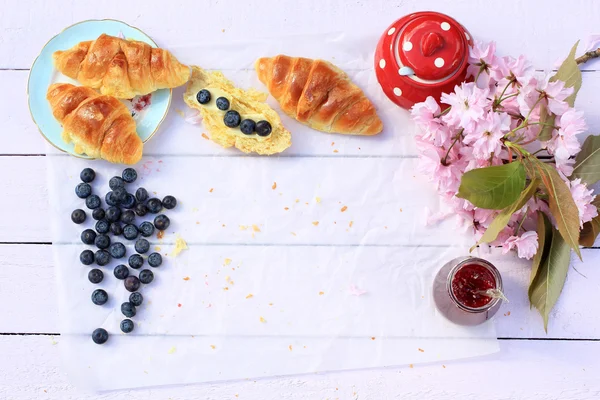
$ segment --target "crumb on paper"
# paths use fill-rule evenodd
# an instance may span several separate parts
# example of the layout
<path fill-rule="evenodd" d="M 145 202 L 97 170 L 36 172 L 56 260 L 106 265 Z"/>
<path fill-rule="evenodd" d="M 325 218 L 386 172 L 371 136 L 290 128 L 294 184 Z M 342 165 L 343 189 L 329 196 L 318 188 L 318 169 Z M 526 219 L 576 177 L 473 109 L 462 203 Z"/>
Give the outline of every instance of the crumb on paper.
<path fill-rule="evenodd" d="M 300 200 L 297 198 L 295 201 L 295 203 L 299 203 Z"/>
<path fill-rule="evenodd" d="M 242 231 L 248 230 L 247 229 L 248 227 L 244 225 L 239 225 L 239 229 Z"/>
<path fill-rule="evenodd" d="M 223 34 L 225 31 L 225 29 L 220 30 L 222 31 Z"/>
<path fill-rule="evenodd" d="M 359 288 L 353 284 L 351 284 L 349 288 L 349 290 L 350 294 L 358 297 L 368 292 Z"/>
<path fill-rule="evenodd" d="M 54 336 L 50 336 L 51 344 L 54 345 L 58 344 L 58 343 L 54 338 Z"/>
<path fill-rule="evenodd" d="M 142 371 L 146 374 L 148 374 L 148 371 L 146 370 Z"/>
<path fill-rule="evenodd" d="M 288 347 L 289 351 L 292 351 L 293 349 L 292 345 L 290 344 Z"/>
<path fill-rule="evenodd" d="M 199 225 L 201 223 L 198 221 L 196 221 L 196 224 Z"/>
<path fill-rule="evenodd" d="M 323 291 L 320 291 L 318 294 L 321 296 L 325 294 Z"/>
<path fill-rule="evenodd" d="M 350 221 L 349 224 L 350 229 L 353 225 L 353 221 Z"/>
<path fill-rule="evenodd" d="M 315 199 L 316 201 L 316 203 L 321 203 L 321 198 L 317 196 Z"/>
<path fill-rule="evenodd" d="M 227 226 L 224 224 L 222 224 L 222 227 L 225 228 Z"/>
<path fill-rule="evenodd" d="M 251 293 L 249 294 L 244 298 L 249 299 L 253 297 L 253 294 Z"/>
<path fill-rule="evenodd" d="M 398 210 L 401 212 L 403 212 L 403 209 L 401 208 Z"/>
<path fill-rule="evenodd" d="M 418 351 L 424 353 L 425 351 L 423 349 L 419 348 L 418 347 Z"/>
<path fill-rule="evenodd" d="M 311 223 L 315 226 L 318 226 L 319 225 L 319 221 L 314 221 Z"/>
<path fill-rule="evenodd" d="M 164 232 L 166 231 L 161 231 L 159 230 L 156 236 L 158 239 L 162 239 L 164 236 Z"/>
<path fill-rule="evenodd" d="M 372 342 L 373 341 L 376 340 L 376 337 L 371 337 Z"/>
<path fill-rule="evenodd" d="M 275 190 L 277 188 L 277 184 L 275 181 L 272 186 L 272 190 Z"/>
<path fill-rule="evenodd" d="M 298 235 L 294 232 L 292 232 L 290 233 L 294 236 L 296 236 Z"/>
<path fill-rule="evenodd" d="M 181 305 L 183 304 L 179 303 L 176 305 L 180 308 L 183 306 Z"/>
<path fill-rule="evenodd" d="M 189 278 L 191 277 L 187 276 L 183 278 L 184 281 L 188 281 L 191 279 Z"/>
<path fill-rule="evenodd" d="M 339 152 L 336 148 L 335 150 L 334 148 L 333 153 L 338 153 Z"/>
<path fill-rule="evenodd" d="M 334 146 L 335 144 L 335 142 L 331 142 L 331 146 Z"/>
<path fill-rule="evenodd" d="M 273 303 L 271 302 L 267 305 L 272 306 L 273 306 Z"/>
<path fill-rule="evenodd" d="M 341 208 L 341 212 L 345 212 L 346 211 L 348 207 L 346 206 L 344 206 Z"/>
<path fill-rule="evenodd" d="M 383 227 L 387 230 L 389 228 L 386 226 Z"/>
<path fill-rule="evenodd" d="M 262 323 L 266 323 L 266 319 L 262 316 L 260 316 L 259 321 Z"/>
<path fill-rule="evenodd" d="M 224 287 L 223 289 L 224 291 L 228 291 L 229 289 L 229 287 Z"/>
<path fill-rule="evenodd" d="M 173 257 L 177 257 L 183 250 L 187 250 L 188 248 L 187 244 L 185 240 L 179 236 L 176 239 L 175 243 L 175 247 L 171 255 Z"/>
<path fill-rule="evenodd" d="M 307 205 L 309 205 L 309 203 L 307 202 L 304 203 Z"/>
<path fill-rule="evenodd" d="M 211 349 L 214 349 L 212 350 L 216 349 L 216 346 L 212 344 L 210 345 Z"/>
<path fill-rule="evenodd" d="M 413 364 L 409 364 L 409 368 L 413 368 L 415 366 Z"/>
<path fill-rule="evenodd" d="M 203 132 L 201 135 L 204 139 L 209 140 L 210 140 L 209 136 L 207 134 Z"/>
<path fill-rule="evenodd" d="M 509 311 L 506 313 L 504 313 L 504 316 L 510 316 L 511 312 Z"/>
<path fill-rule="evenodd" d="M 289 210 L 289 207 L 284 207 L 284 210 L 287 210 L 285 211 Z"/>
<path fill-rule="evenodd" d="M 210 188 L 209 193 L 212 193 L 214 189 L 215 188 Z"/>
<path fill-rule="evenodd" d="M 257 225 L 253 224 L 252 226 L 253 232 L 261 232 L 260 228 Z"/>
<path fill-rule="evenodd" d="M 228 266 L 232 261 L 233 260 L 229 258 L 225 258 L 223 264 L 224 266 Z"/>
<path fill-rule="evenodd" d="M 446 366 L 444 365 L 442 365 L 442 368 L 446 368 Z"/>
<path fill-rule="evenodd" d="M 185 118 L 185 114 L 181 109 L 177 109 L 176 107 L 175 112 L 183 118 Z"/>
<path fill-rule="evenodd" d="M 174 346 L 170 348 L 168 352 L 168 354 L 174 354 L 176 351 L 176 347 Z"/>

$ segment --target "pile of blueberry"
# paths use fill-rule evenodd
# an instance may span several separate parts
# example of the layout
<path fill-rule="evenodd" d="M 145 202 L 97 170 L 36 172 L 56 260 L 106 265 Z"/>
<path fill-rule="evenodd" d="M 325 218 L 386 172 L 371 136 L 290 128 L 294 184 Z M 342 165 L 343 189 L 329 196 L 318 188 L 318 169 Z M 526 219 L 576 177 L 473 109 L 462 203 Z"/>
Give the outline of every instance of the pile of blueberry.
<path fill-rule="evenodd" d="M 94 245 L 99 249 L 95 252 L 89 249 L 84 250 L 80 255 L 81 264 L 88 265 L 106 266 L 113 259 L 125 258 L 127 250 L 124 244 L 117 240 L 119 236 L 135 242 L 134 246 L 136 253 L 129 256 L 128 264 L 131 269 L 138 270 L 147 262 L 150 267 L 157 268 L 162 264 L 162 256 L 154 251 L 145 258 L 141 255 L 149 252 L 150 244 L 146 238 L 152 236 L 155 230 L 164 231 L 170 226 L 170 220 L 165 214 L 158 214 L 164 209 L 174 209 L 178 201 L 172 196 L 165 196 L 162 201 L 157 198 L 150 198 L 147 190 L 142 187 L 137 188 L 135 194 L 129 193 L 126 186 L 137 180 L 137 172 L 132 168 L 126 168 L 122 173 L 122 177 L 115 176 L 109 180 L 110 191 L 104 197 L 107 208 L 102 208 L 100 196 L 92 193 L 92 184 L 96 175 L 94 169 L 86 168 L 79 174 L 82 181 L 76 187 L 75 192 L 78 197 L 85 200 L 86 207 L 91 211 L 92 218 L 97 221 L 94 229 L 85 229 L 81 234 L 81 241 L 87 245 Z M 113 273 L 116 278 L 124 281 L 125 288 L 130 292 L 129 301 L 121 304 L 121 311 L 126 318 L 121 322 L 120 327 L 124 333 L 131 333 L 135 327 L 131 319 L 136 315 L 136 307 L 142 305 L 143 295 L 137 291 L 142 284 L 150 284 L 155 277 L 151 269 L 142 269 L 136 277 L 125 264 L 119 264 L 114 269 Z M 108 300 L 108 295 L 105 290 L 97 289 L 91 295 L 92 302 L 97 305 L 104 305 Z M 97 328 L 92 335 L 93 342 L 103 345 L 108 339 L 108 332 L 102 328 Z M 92 268 L 88 274 L 88 280 L 94 284 L 100 283 L 104 278 L 104 274 L 100 268 Z M 82 224 L 87 218 L 86 211 L 76 208 L 71 215 L 72 222 Z M 157 214 L 153 222 L 145 221 L 136 226 L 136 216 L 143 217 L 149 214 Z"/>
<path fill-rule="evenodd" d="M 224 97 L 218 97 L 215 103 L 218 109 L 226 112 L 224 116 L 224 123 L 227 127 L 234 128 L 239 126 L 242 133 L 249 135 L 255 133 L 260 136 L 265 137 L 270 135 L 272 131 L 271 124 L 267 121 L 263 120 L 256 122 L 251 119 L 246 119 L 242 120 L 239 112 L 233 110 L 229 110 L 230 106 L 230 103 L 228 99 Z M 211 100 L 211 93 L 207 89 L 203 89 L 198 92 L 196 97 L 198 102 L 203 105 L 208 104 Z"/>

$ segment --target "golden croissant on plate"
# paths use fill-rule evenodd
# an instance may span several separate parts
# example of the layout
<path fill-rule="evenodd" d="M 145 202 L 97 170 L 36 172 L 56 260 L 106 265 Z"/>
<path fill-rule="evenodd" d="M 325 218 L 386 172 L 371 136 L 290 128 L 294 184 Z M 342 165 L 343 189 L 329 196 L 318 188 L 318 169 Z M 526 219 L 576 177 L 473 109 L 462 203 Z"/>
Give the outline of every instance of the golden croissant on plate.
<path fill-rule="evenodd" d="M 54 64 L 58 71 L 71 78 L 79 81 L 82 85 L 97 89 L 103 94 L 114 96 L 123 99 L 130 99 L 137 95 L 145 95 L 158 89 L 171 88 L 183 85 L 190 77 L 190 68 L 182 64 L 167 50 L 152 47 L 146 43 L 140 41 L 128 40 L 103 34 L 95 40 L 80 42 L 69 50 L 57 51 L 53 54 Z"/>
<path fill-rule="evenodd" d="M 279 55 L 271 58 L 261 58 L 256 61 L 255 68 L 259 78 L 267 87 L 271 94 L 279 103 L 283 111 L 300 122 L 318 130 L 330 133 L 336 133 L 360 135 L 374 135 L 382 131 L 383 125 L 373 105 L 360 88 L 353 83 L 345 72 L 327 61 Z"/>
<path fill-rule="evenodd" d="M 46 97 L 49 102 L 54 116 L 63 126 L 62 138 L 67 143 L 74 143 L 76 152 L 80 154 L 84 153 L 91 157 L 104 159 L 112 163 L 134 164 L 141 160 L 143 148 L 143 144 L 136 131 L 136 125 L 128 108 L 115 97 L 99 94 L 91 88 L 62 83 L 50 85 Z"/>

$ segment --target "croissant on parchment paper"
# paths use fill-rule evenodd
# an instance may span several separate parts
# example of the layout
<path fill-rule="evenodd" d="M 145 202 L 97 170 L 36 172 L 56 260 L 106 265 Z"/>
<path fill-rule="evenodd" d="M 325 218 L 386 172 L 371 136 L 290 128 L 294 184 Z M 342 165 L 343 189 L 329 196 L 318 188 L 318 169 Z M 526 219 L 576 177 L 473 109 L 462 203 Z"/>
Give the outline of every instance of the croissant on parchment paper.
<path fill-rule="evenodd" d="M 271 94 L 280 104 L 283 111 L 300 122 L 323 132 L 362 135 L 374 135 L 382 131 L 383 125 L 373 105 L 360 88 L 353 83 L 345 72 L 327 61 L 279 55 L 272 58 L 261 58 L 256 61 L 255 68 L 259 78 L 267 87 Z"/>
<path fill-rule="evenodd" d="M 145 95 L 158 89 L 171 88 L 183 85 L 190 77 L 190 68 L 182 64 L 167 50 L 152 47 L 146 43 L 139 41 L 122 39 L 104 34 L 93 41 L 84 41 L 65 51 L 57 51 L 53 54 L 54 64 L 58 71 L 71 78 L 79 81 L 82 85 L 97 89 L 103 94 L 109 95 L 124 99 L 130 99 L 137 95 Z"/>
<path fill-rule="evenodd" d="M 50 104 L 54 116 L 63 126 L 62 139 L 68 143 L 74 143 L 76 153 L 84 153 L 91 157 L 104 159 L 112 163 L 135 164 L 142 158 L 143 144 L 136 131 L 136 125 L 128 108 L 115 97 L 100 94 L 90 88 L 61 83 L 50 85 L 46 97 Z"/>

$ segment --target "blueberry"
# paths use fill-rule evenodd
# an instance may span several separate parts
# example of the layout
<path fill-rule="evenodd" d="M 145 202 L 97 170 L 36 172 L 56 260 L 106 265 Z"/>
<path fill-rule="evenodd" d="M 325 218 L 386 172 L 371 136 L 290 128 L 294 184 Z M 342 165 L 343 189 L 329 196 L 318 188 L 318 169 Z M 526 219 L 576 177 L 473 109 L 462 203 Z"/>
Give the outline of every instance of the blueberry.
<path fill-rule="evenodd" d="M 99 269 L 95 268 L 91 270 L 90 270 L 88 274 L 88 278 L 90 282 L 96 284 L 100 283 L 103 279 L 103 272 Z"/>
<path fill-rule="evenodd" d="M 92 187 L 87 183 L 80 183 L 76 186 L 75 191 L 76 195 L 80 198 L 87 198 L 92 192 Z"/>
<path fill-rule="evenodd" d="M 196 96 L 197 101 L 201 104 L 207 104 L 211 99 L 211 95 L 209 91 L 205 89 L 203 89 L 199 91 Z"/>
<path fill-rule="evenodd" d="M 130 210 L 127 210 L 122 212 L 120 218 L 123 223 L 127 224 L 131 224 L 134 222 L 135 218 L 135 214 L 134 212 Z"/>
<path fill-rule="evenodd" d="M 124 188 L 125 183 L 123 179 L 121 177 L 115 176 L 109 180 L 109 185 L 110 189 L 114 191 L 115 189 L 120 188 Z"/>
<path fill-rule="evenodd" d="M 81 234 L 81 240 L 84 244 L 93 245 L 96 238 L 96 233 L 94 230 L 90 229 L 85 229 Z"/>
<path fill-rule="evenodd" d="M 162 214 L 159 214 L 154 220 L 154 225 L 158 230 L 163 231 L 167 229 L 169 227 L 170 223 L 170 219 L 166 216 Z"/>
<path fill-rule="evenodd" d="M 131 268 L 136 269 L 138 269 L 142 267 L 144 263 L 144 260 L 142 256 L 138 254 L 134 254 L 129 257 L 128 262 Z"/>
<path fill-rule="evenodd" d="M 87 197 L 85 202 L 87 207 L 90 209 L 95 209 L 100 207 L 101 203 L 101 202 L 100 198 L 96 195 L 92 195 L 94 194 L 91 195 Z"/>
<path fill-rule="evenodd" d="M 97 233 L 101 234 L 105 234 L 109 232 L 109 230 L 110 224 L 105 220 L 99 220 L 95 225 L 95 229 Z"/>
<path fill-rule="evenodd" d="M 141 293 L 137 292 L 133 292 L 135 293 L 131 293 L 129 297 L 129 302 L 130 302 L 136 306 L 136 307 L 141 305 L 143 301 L 143 297 Z"/>
<path fill-rule="evenodd" d="M 124 257 L 126 253 L 126 248 L 122 243 L 118 242 L 117 242 L 110 245 L 109 252 L 113 258 L 117 258 L 118 259 Z"/>
<path fill-rule="evenodd" d="M 134 276 L 128 276 L 124 281 L 124 285 L 126 289 L 130 292 L 136 292 L 139 288 L 140 286 L 140 282 L 138 278 Z"/>
<path fill-rule="evenodd" d="M 148 212 L 148 209 L 146 205 L 142 203 L 137 203 L 134 209 L 135 213 L 136 214 L 141 217 L 145 216 Z"/>
<path fill-rule="evenodd" d="M 79 209 L 77 209 L 73 211 L 71 215 L 71 219 L 74 223 L 79 224 L 83 223 L 86 219 L 86 214 L 83 210 Z"/>
<path fill-rule="evenodd" d="M 148 209 L 148 211 L 154 214 L 156 214 L 161 211 L 161 210 L 163 206 L 161 201 L 157 198 L 152 198 L 147 201 L 146 205 Z"/>
<path fill-rule="evenodd" d="M 134 317 L 136 314 L 136 309 L 134 305 L 129 302 L 125 302 L 121 304 L 121 310 L 122 314 L 129 318 Z"/>
<path fill-rule="evenodd" d="M 94 170 L 90 168 L 86 168 L 82 170 L 80 174 L 80 178 L 83 182 L 88 183 L 92 182 L 95 178 L 95 174 L 96 175 Z"/>
<path fill-rule="evenodd" d="M 128 319 L 123 319 L 120 324 L 120 328 L 123 333 L 131 333 L 134 329 L 134 324 L 132 320 Z"/>
<path fill-rule="evenodd" d="M 116 206 L 112 206 L 108 208 L 107 209 L 105 213 L 106 219 L 109 222 L 113 222 L 118 221 L 121 215 L 121 209 Z"/>
<path fill-rule="evenodd" d="M 216 100 L 216 105 L 218 109 L 225 111 L 229 109 L 230 105 L 230 103 L 228 99 L 224 97 L 218 97 Z"/>
<path fill-rule="evenodd" d="M 122 178 L 125 182 L 130 183 L 134 182 L 137 178 L 137 173 L 135 169 L 131 168 L 127 168 L 123 170 L 122 174 Z"/>
<path fill-rule="evenodd" d="M 123 234 L 125 238 L 129 240 L 133 240 L 137 238 L 138 236 L 138 230 L 136 226 L 131 224 L 127 224 L 123 229 Z"/>
<path fill-rule="evenodd" d="M 114 206 L 118 204 L 117 203 L 114 197 L 114 193 L 113 191 L 109 191 L 105 196 L 105 200 L 106 204 L 110 206 Z"/>
<path fill-rule="evenodd" d="M 262 121 L 257 121 L 255 130 L 258 135 L 263 137 L 267 136 L 271 134 L 272 130 L 271 124 L 267 121 L 262 120 Z"/>
<path fill-rule="evenodd" d="M 148 264 L 152 267 L 159 267 L 162 263 L 162 256 L 158 253 L 154 252 L 156 253 L 151 253 L 148 257 Z"/>
<path fill-rule="evenodd" d="M 240 114 L 236 111 L 234 110 L 230 110 L 225 113 L 224 120 L 223 118 L 224 123 L 227 127 L 234 128 L 240 125 L 241 118 Z"/>
<path fill-rule="evenodd" d="M 95 245 L 100 249 L 107 249 L 110 245 L 111 242 L 109 237 L 105 234 L 101 234 L 96 236 L 95 241 Z"/>
<path fill-rule="evenodd" d="M 149 196 L 147 191 L 145 188 L 141 187 L 136 190 L 135 196 L 138 201 L 139 202 L 143 202 L 147 200 Z"/>
<path fill-rule="evenodd" d="M 164 197 L 162 201 L 163 207 L 167 209 L 172 209 L 176 207 L 177 203 L 177 201 L 175 197 L 170 195 L 168 195 Z"/>
<path fill-rule="evenodd" d="M 122 264 L 120 264 L 115 267 L 113 272 L 115 277 L 118 279 L 123 280 L 129 276 L 129 272 L 128 267 Z"/>
<path fill-rule="evenodd" d="M 94 330 L 92 334 L 92 340 L 97 344 L 103 344 L 107 341 L 109 337 L 108 333 L 105 329 L 101 328 L 97 328 L 99 329 Z"/>
<path fill-rule="evenodd" d="M 131 209 L 135 207 L 136 202 L 135 198 L 132 194 L 128 193 L 125 198 L 121 203 L 122 206 L 128 209 Z"/>
<path fill-rule="evenodd" d="M 108 301 L 108 297 L 107 292 L 102 289 L 97 289 L 92 293 L 91 298 L 93 303 L 97 305 L 103 305 Z"/>
<path fill-rule="evenodd" d="M 247 135 L 249 135 L 253 134 L 256 126 L 256 124 L 253 120 L 249 119 L 245 119 L 241 121 L 240 128 L 241 132 Z"/>
<path fill-rule="evenodd" d="M 119 222 L 112 222 L 110 225 L 110 231 L 113 235 L 118 236 L 122 234 L 123 232 L 123 228 L 121 223 Z"/>
<path fill-rule="evenodd" d="M 84 250 L 80 255 L 80 260 L 82 264 L 87 265 L 91 265 L 94 261 L 94 255 L 93 251 L 89 250 Z"/>
<path fill-rule="evenodd" d="M 100 266 L 104 266 L 108 264 L 109 263 L 111 258 L 109 252 L 105 250 L 97 250 L 94 256 L 96 264 Z"/>
<path fill-rule="evenodd" d="M 155 229 L 153 224 L 149 222 L 145 221 L 139 226 L 139 230 L 144 237 L 149 237 L 153 234 Z"/>
<path fill-rule="evenodd" d="M 149 284 L 153 281 L 154 277 L 154 275 L 152 271 L 148 269 L 143 269 L 139 274 L 139 279 L 141 283 L 145 284 Z"/>
<path fill-rule="evenodd" d="M 135 244 L 135 251 L 138 253 L 142 254 L 146 253 L 149 249 L 150 245 L 148 241 L 146 240 L 147 239 L 141 238 L 137 240 Z"/>
<path fill-rule="evenodd" d="M 92 214 L 92 218 L 95 220 L 101 220 L 105 218 L 105 213 L 104 209 L 100 208 L 97 208 L 93 210 Z"/>
<path fill-rule="evenodd" d="M 125 188 L 123 187 L 117 187 L 112 193 L 112 198 L 114 202 L 118 204 L 121 203 L 125 200 L 127 196 L 127 192 Z"/>

